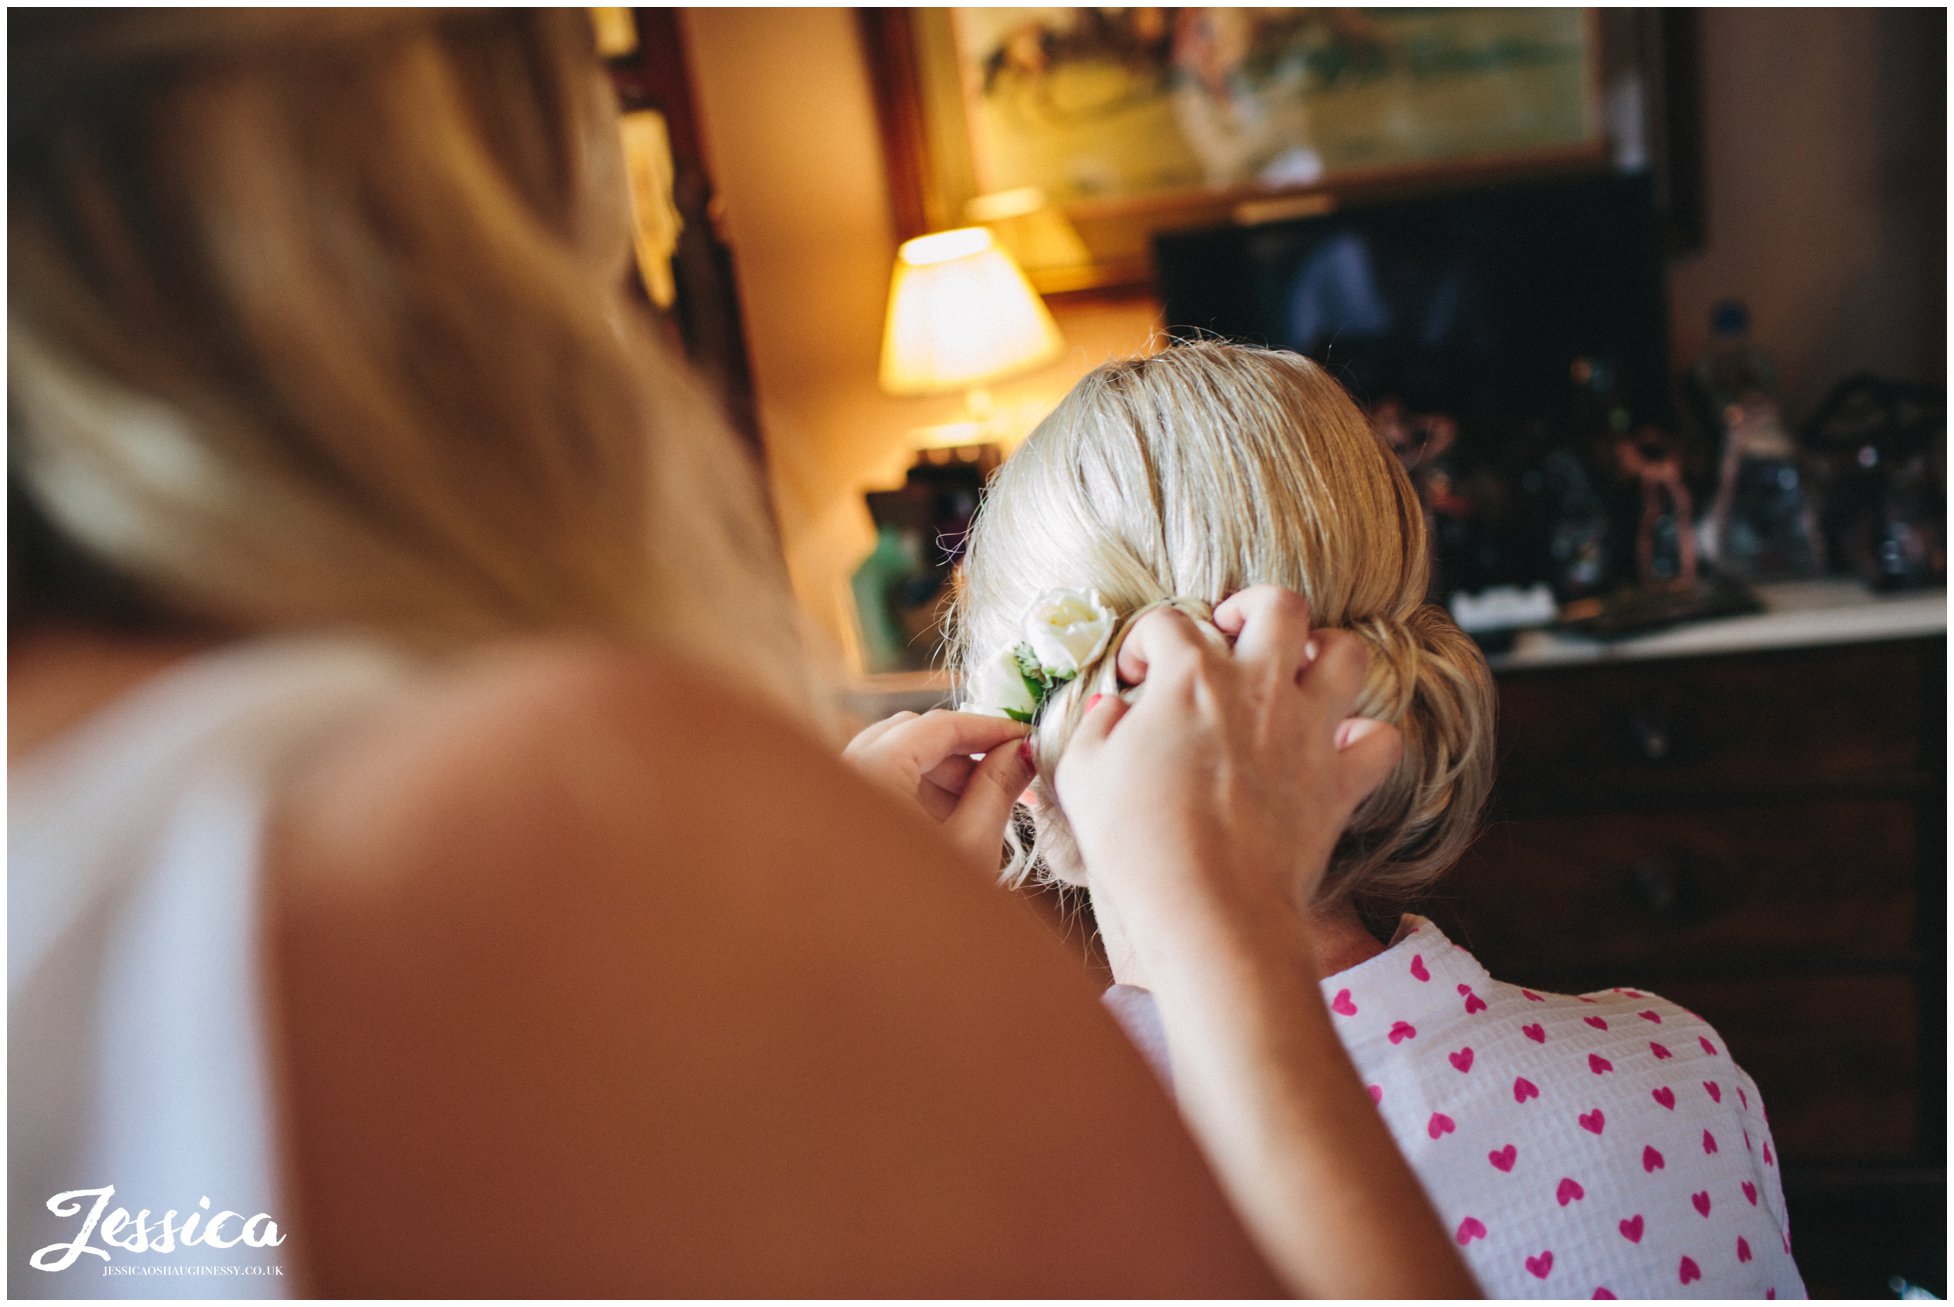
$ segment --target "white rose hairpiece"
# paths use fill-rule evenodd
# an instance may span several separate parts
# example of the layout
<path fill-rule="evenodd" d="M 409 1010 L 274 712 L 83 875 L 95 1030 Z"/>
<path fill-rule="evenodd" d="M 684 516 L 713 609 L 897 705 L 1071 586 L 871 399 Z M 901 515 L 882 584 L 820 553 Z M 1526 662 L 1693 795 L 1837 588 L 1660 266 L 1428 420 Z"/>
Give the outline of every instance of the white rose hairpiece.
<path fill-rule="evenodd" d="M 974 669 L 968 697 L 961 710 L 1031 723 L 1049 694 L 1077 677 L 1081 669 L 1104 652 L 1113 633 L 1117 618 L 1095 590 L 1053 589 L 1040 594 L 1022 622 L 1022 640 L 986 659 Z"/>

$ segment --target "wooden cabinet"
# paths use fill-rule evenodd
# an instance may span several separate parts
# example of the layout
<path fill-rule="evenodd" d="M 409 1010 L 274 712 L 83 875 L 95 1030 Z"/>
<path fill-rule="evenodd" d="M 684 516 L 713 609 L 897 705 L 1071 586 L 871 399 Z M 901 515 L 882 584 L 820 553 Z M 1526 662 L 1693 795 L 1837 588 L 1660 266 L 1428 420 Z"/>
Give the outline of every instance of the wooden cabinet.
<path fill-rule="evenodd" d="M 1500 674 L 1500 777 L 1485 833 L 1424 909 L 1501 978 L 1572 991 L 1628 984 L 1657 991 L 1711 1020 L 1765 1094 L 1782 1156 L 1796 1252 L 1815 1296 L 1882 1296 L 1893 1273 L 1944 1293 L 1945 1007 L 1945 639 L 1940 637 L 1805 649 L 1506 671 Z"/>
<path fill-rule="evenodd" d="M 1484 957 L 1523 958 L 1530 975 L 1632 975 L 1624 983 L 1638 984 L 1651 966 L 1669 974 L 1749 975 L 1784 960 L 1849 959 L 1906 964 L 1919 907 L 1917 810 L 1908 800 L 1854 798 L 1801 802 L 1782 800 L 1659 810 L 1603 811 L 1511 818 L 1492 824 L 1460 867 L 1440 885 L 1433 907 L 1458 929 L 1458 940 Z"/>
<path fill-rule="evenodd" d="M 1916 641 L 1507 672 L 1500 677 L 1501 772 L 1506 792 L 1552 808 L 1588 800 L 1618 807 L 1625 799 L 1643 803 L 1672 796 L 1775 794 L 1868 785 L 1889 789 L 1922 779 L 1927 765 L 1920 719 L 1931 686 L 1945 678 L 1942 665 L 1929 665 Z"/>

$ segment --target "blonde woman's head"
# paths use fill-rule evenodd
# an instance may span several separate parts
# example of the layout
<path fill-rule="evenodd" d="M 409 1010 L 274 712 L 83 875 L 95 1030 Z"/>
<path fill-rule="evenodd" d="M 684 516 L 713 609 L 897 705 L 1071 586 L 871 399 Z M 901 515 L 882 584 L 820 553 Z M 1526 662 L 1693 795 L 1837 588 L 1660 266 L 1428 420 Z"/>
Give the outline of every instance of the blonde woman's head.
<path fill-rule="evenodd" d="M 790 679 L 791 612 L 755 479 L 710 398 L 653 335 L 624 292 L 630 233 L 618 115 L 582 10 L 245 10 L 55 11 L 9 15 L 10 491 L 17 522 L 33 523 L 28 621 L 98 621 L 107 594 L 122 616 L 243 635 L 341 626 L 436 651 L 515 631 L 568 629 L 679 646 L 752 679 Z"/>
<path fill-rule="evenodd" d="M 1491 783 L 1494 696 L 1485 660 L 1442 610 L 1425 603 L 1429 566 L 1421 505 L 1401 466 L 1337 383 L 1310 360 L 1294 354 L 1204 341 L 1101 367 L 1082 380 L 1000 471 L 973 526 L 963 593 L 953 631 L 953 659 L 965 679 L 981 659 L 1016 641 L 1019 624 L 1042 590 L 1094 588 L 1125 620 L 1152 604 L 1173 600 L 1200 618 L 1226 596 L 1258 582 L 1284 585 L 1306 596 L 1314 626 L 1352 629 L 1369 648 L 1369 674 L 1356 712 L 1398 726 L 1405 745 L 1399 767 L 1358 811 L 1334 856 L 1317 901 L 1402 898 L 1422 888 L 1454 862 L 1471 837 Z M 1014 858 L 1010 873 L 1082 884 L 1085 873 L 1049 780 L 1090 695 L 1114 688 L 1112 659 L 1104 657 L 1048 699 L 1034 731 L 1036 805 L 1025 814 L 1035 834 Z"/>

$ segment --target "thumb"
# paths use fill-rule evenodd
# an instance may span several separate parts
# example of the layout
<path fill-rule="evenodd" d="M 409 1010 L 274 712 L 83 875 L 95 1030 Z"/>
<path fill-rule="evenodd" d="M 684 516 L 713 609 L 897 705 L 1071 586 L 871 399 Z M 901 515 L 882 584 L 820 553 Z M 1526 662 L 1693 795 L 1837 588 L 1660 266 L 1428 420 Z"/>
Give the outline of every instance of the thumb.
<path fill-rule="evenodd" d="M 1388 778 L 1401 759 L 1403 748 L 1403 736 L 1396 726 L 1369 718 L 1351 717 L 1339 725 L 1335 739 L 1339 753 L 1338 777 L 1343 796 L 1353 811 Z"/>
<path fill-rule="evenodd" d="M 1018 742 L 991 750 L 976 767 L 965 786 L 954 810 L 944 822 L 945 833 L 960 847 L 970 852 L 995 871 L 1007 826 L 1019 798 L 1035 776 L 1027 750 Z"/>

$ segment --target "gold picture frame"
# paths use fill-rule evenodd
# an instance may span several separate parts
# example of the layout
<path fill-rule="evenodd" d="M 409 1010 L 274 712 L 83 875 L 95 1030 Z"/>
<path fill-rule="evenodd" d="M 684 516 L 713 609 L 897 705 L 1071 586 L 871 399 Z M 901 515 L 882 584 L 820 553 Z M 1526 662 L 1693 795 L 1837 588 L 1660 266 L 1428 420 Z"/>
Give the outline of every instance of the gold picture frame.
<path fill-rule="evenodd" d="M 897 220 L 904 237 L 968 223 L 970 201 L 984 194 L 1036 189 L 1076 227 L 1087 257 L 1068 266 L 1027 267 L 1035 286 L 1045 294 L 1139 286 L 1150 280 L 1150 239 L 1160 231 L 1311 212 L 1341 201 L 1600 165 L 1609 157 L 1601 97 L 1601 30 L 1594 10 L 944 9 L 864 10 L 863 29 L 876 88 Z"/>

